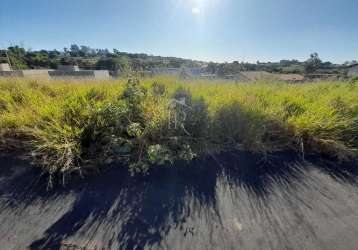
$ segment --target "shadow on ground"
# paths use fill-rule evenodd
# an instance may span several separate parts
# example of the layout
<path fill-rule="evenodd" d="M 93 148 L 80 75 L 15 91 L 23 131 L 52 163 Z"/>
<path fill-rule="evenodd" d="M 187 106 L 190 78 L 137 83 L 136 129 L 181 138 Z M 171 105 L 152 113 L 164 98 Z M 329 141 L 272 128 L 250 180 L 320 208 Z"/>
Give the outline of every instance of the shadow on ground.
<path fill-rule="evenodd" d="M 39 178 L 39 171 L 28 166 L 25 162 L 10 157 L 1 159 L 0 190 L 0 234 L 1 244 L 7 249 L 148 249 L 152 248 L 177 249 L 231 249 L 239 244 L 245 249 L 263 248 L 268 249 L 300 249 L 304 245 L 297 245 L 298 241 L 308 245 L 308 249 L 319 249 L 330 245 L 329 240 L 320 235 L 328 232 L 320 231 L 313 225 L 327 225 L 323 218 L 318 217 L 307 219 L 319 212 L 329 216 L 337 216 L 341 208 L 332 204 L 336 190 L 344 189 L 345 193 L 337 202 L 346 197 L 355 188 L 350 184 L 356 184 L 357 170 L 351 165 L 339 166 L 327 162 L 313 163 L 303 162 L 290 153 L 275 155 L 269 163 L 260 163 L 260 159 L 246 152 L 237 152 L 209 157 L 195 161 L 188 166 L 179 163 L 176 167 L 157 168 L 148 176 L 130 177 L 126 171 L 119 166 L 114 166 L 96 176 L 82 180 L 76 179 L 70 185 L 46 191 L 47 181 L 45 176 Z M 329 193 L 320 190 L 320 183 L 332 185 L 333 178 L 338 183 L 349 182 L 347 190 L 341 184 Z M 290 230 L 299 230 L 297 224 L 303 229 L 300 235 L 287 235 Z M 358 242 L 349 236 L 345 241 L 348 247 Z M 357 229 L 343 221 L 342 227 L 346 226 L 353 234 Z M 355 195 L 351 200 L 353 208 L 357 203 L 358 199 Z M 311 197 L 310 188 L 320 192 Z M 309 199 L 314 199 L 320 203 L 309 203 Z M 329 207 L 330 211 L 326 211 L 320 205 Z"/>

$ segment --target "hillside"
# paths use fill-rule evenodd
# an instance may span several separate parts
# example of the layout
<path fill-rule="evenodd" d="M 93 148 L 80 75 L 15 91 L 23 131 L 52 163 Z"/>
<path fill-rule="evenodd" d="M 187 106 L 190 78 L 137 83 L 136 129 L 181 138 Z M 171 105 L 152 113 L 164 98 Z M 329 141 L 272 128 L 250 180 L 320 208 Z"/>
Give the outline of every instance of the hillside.
<path fill-rule="evenodd" d="M 224 76 L 234 74 L 243 71 L 265 71 L 273 73 L 296 73 L 300 74 L 307 73 L 343 74 L 345 70 L 345 66 L 354 62 L 348 62 L 344 65 L 334 64 L 330 62 L 322 62 L 317 53 L 311 54 L 309 58 L 303 62 L 296 60 L 282 60 L 278 62 L 260 62 L 252 63 L 235 61 L 230 63 L 224 63 L 206 62 L 181 58 L 156 56 L 142 53 L 130 53 L 122 52 L 116 49 L 110 51 L 107 49 L 93 49 L 87 46 L 79 46 L 74 44 L 68 48 L 64 48 L 63 51 L 51 50 L 30 51 L 18 46 L 13 46 L 5 50 L 0 51 L 0 62 L 10 62 L 13 69 L 34 69 L 43 68 L 56 69 L 59 65 L 74 64 L 79 66 L 80 68 L 89 70 L 96 69 L 103 69 L 111 71 L 113 75 L 123 74 L 128 75 L 134 72 L 142 72 L 150 70 L 154 68 L 179 68 L 183 67 L 194 68 L 200 68 L 205 72 L 209 74 L 216 74 L 219 76 Z"/>

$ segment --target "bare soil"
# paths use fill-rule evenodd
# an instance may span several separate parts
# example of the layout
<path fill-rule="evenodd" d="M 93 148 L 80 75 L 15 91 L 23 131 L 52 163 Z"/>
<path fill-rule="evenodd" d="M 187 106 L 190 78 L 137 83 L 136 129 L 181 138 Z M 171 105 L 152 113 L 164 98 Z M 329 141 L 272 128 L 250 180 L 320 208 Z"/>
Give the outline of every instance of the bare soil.
<path fill-rule="evenodd" d="M 170 168 L 158 168 L 149 175 L 132 177 L 120 166 L 115 166 L 99 174 L 85 179 L 73 178 L 70 183 L 64 187 L 58 185 L 51 191 L 46 190 L 47 182 L 46 176 L 40 176 L 39 170 L 12 156 L 0 157 L 0 249 L 14 250 L 23 249 L 200 249 L 317 249 L 347 250 L 358 249 L 358 210 L 357 167 L 352 164 L 340 165 L 320 159 L 309 162 L 298 159 L 288 153 L 275 156 L 270 163 L 263 163 L 253 156 L 244 152 L 236 152 L 198 160 L 187 166 L 179 164 Z"/>

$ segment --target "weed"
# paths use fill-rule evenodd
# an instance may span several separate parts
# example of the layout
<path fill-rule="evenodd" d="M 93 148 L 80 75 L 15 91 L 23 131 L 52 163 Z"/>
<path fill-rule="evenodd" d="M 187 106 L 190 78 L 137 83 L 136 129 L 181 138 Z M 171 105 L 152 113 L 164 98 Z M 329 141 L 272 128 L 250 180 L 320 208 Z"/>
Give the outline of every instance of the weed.
<path fill-rule="evenodd" d="M 0 79 L 0 143 L 2 148 L 6 148 L 9 137 L 29 154 L 35 163 L 52 175 L 76 172 L 83 174 L 97 168 L 107 162 L 119 161 L 134 174 L 148 172 L 152 167 L 169 166 L 179 160 L 191 161 L 195 157 L 219 151 L 243 149 L 265 156 L 277 151 L 292 149 L 305 153 L 326 154 L 342 161 L 356 159 L 358 155 L 358 83 L 349 82 L 345 83 L 325 82 L 296 85 L 281 83 L 264 83 L 236 84 L 216 82 L 187 81 L 170 78 L 159 77 L 152 79 L 122 81 L 110 81 L 103 83 L 67 82 L 41 82 L 34 80 Z"/>

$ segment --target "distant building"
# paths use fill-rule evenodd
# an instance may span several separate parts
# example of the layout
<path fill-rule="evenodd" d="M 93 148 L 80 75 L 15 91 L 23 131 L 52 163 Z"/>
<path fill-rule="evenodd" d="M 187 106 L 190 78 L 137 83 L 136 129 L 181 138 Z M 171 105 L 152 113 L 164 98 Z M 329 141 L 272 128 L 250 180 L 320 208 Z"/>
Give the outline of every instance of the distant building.
<path fill-rule="evenodd" d="M 89 70 L 69 71 L 63 71 L 57 70 L 55 71 L 48 71 L 48 73 L 50 77 L 50 79 L 59 80 L 106 80 L 110 79 L 109 71 L 107 70 Z"/>
<path fill-rule="evenodd" d="M 184 67 L 180 69 L 179 77 L 183 79 L 190 79 L 199 78 L 201 77 L 202 69 L 200 68 L 188 68 Z"/>
<path fill-rule="evenodd" d="M 218 78 L 219 77 L 215 74 L 211 74 L 203 73 L 201 75 L 200 73 L 200 78 L 206 80 L 213 80 Z"/>
<path fill-rule="evenodd" d="M 50 79 L 49 75 L 49 71 L 51 70 L 21 70 L 22 74 L 24 78 L 41 79 Z"/>
<path fill-rule="evenodd" d="M 0 70 L 0 77 L 13 78 L 20 78 L 24 77 L 24 76 L 21 70 L 17 70 L 3 71 Z"/>
<path fill-rule="evenodd" d="M 57 69 L 60 71 L 67 71 L 65 72 L 72 71 L 79 71 L 79 66 L 73 65 L 58 65 Z"/>
<path fill-rule="evenodd" d="M 59 80 L 107 80 L 111 78 L 108 70 L 80 70 L 78 66 L 70 65 L 59 65 L 58 70 L 40 69 L 42 70 L 37 69 L 27 70 L 10 70 L 7 64 L 0 64 L 1 68 L 0 69 L 0 77 L 26 78 L 37 79 L 44 79 L 48 80 L 52 79 Z"/>
<path fill-rule="evenodd" d="M 202 73 L 202 68 L 187 68 L 187 69 L 193 77 L 200 77 Z"/>
<path fill-rule="evenodd" d="M 7 63 L 0 63 L 0 71 L 10 71 L 11 69 L 9 64 Z"/>
<path fill-rule="evenodd" d="M 106 80 L 110 79 L 109 71 L 107 70 L 80 70 L 78 65 L 59 65 L 57 70 L 48 72 L 51 79 L 64 80 Z"/>
<path fill-rule="evenodd" d="M 49 74 L 49 70 L 10 70 L 6 71 L 0 71 L 0 77 L 22 78 L 43 79 L 47 80 L 50 79 Z"/>
<path fill-rule="evenodd" d="M 350 77 L 354 77 L 357 76 L 358 78 L 358 64 L 352 64 L 354 65 L 350 65 L 348 68 L 348 73 L 346 74 Z"/>

